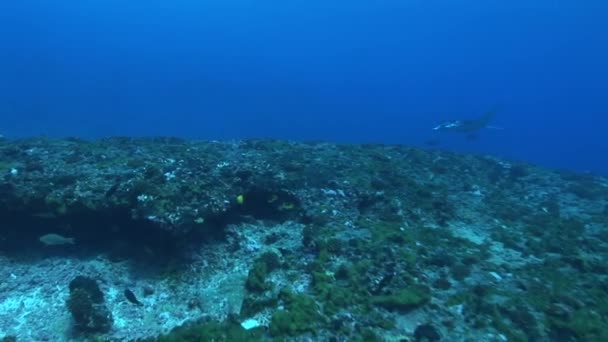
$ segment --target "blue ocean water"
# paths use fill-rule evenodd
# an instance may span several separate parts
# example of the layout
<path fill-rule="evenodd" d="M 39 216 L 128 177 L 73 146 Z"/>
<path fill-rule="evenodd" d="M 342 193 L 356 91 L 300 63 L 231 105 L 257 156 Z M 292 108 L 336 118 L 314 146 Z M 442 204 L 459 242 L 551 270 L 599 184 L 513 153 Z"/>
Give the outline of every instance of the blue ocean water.
<path fill-rule="evenodd" d="M 129 1 L 53 1 L 31 0 L 0 2 L 0 133 L 10 138 L 34 135 L 100 137 L 115 135 L 172 135 L 201 139 L 269 138 L 410 144 L 424 146 L 430 140 L 438 143 L 438 148 L 495 155 L 534 162 L 545 166 L 608 174 L 608 102 L 608 22 L 608 2 L 600 0 L 476 1 L 411 0 L 361 1 L 270 1 L 266 0 L 180 1 L 137 0 Z M 483 131 L 472 141 L 461 135 L 435 132 L 431 129 L 444 120 L 473 118 L 497 107 L 498 111 L 493 124 L 504 129 Z"/>

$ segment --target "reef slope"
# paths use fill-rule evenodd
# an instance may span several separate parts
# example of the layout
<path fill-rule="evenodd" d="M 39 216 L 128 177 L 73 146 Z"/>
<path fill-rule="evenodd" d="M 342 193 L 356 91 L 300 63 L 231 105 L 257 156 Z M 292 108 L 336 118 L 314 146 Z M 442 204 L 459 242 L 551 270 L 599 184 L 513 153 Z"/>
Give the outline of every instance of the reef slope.
<path fill-rule="evenodd" d="M 322 340 L 345 341 L 402 340 L 520 341 L 533 340 L 608 340 L 608 286 L 606 281 L 608 244 L 608 180 L 597 176 L 549 170 L 519 162 L 403 146 L 377 145 L 338 145 L 320 142 L 302 143 L 268 140 L 218 141 L 190 141 L 172 138 L 116 138 L 97 140 L 35 138 L 0 141 L 0 272 L 6 277 L 0 285 L 0 336 L 15 337 L 19 340 L 82 340 L 94 336 L 102 340 L 194 341 L 203 340 Z M 97 333 L 77 331 L 66 305 L 71 295 L 67 285 L 78 275 L 98 281 L 111 317 L 111 329 Z"/>

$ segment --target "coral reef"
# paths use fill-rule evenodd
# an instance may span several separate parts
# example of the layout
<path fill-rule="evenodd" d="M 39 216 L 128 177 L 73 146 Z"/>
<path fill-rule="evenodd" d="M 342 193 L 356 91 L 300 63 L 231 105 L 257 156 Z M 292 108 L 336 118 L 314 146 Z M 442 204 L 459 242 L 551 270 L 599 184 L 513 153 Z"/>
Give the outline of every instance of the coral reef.
<path fill-rule="evenodd" d="M 74 320 L 75 328 L 78 332 L 91 333 L 104 333 L 110 330 L 112 323 L 112 317 L 110 312 L 104 302 L 104 296 L 95 280 L 84 276 L 78 276 L 70 282 L 69 287 L 70 294 L 66 302 L 66 305 Z"/>
<path fill-rule="evenodd" d="M 0 271 L 7 276 L 0 284 L 0 338 L 21 341 L 310 341 L 599 341 L 608 340 L 608 186 L 608 180 L 598 176 L 549 170 L 518 162 L 402 146 L 305 143 L 264 140 L 217 142 L 189 141 L 170 138 L 115 138 L 96 140 L 32 138 L 20 140 L 0 140 Z"/>

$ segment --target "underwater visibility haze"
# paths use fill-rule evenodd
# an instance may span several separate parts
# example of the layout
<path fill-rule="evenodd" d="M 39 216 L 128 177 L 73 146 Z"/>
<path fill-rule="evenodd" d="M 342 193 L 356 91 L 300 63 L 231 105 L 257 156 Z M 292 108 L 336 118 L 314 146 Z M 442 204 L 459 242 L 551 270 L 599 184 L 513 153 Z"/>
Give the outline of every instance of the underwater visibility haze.
<path fill-rule="evenodd" d="M 608 91 L 608 1 L 525 1 L 473 0 L 299 1 L 22 0 L 0 3 L 0 341 L 132 342 L 267 341 L 549 342 L 608 341 Z"/>
<path fill-rule="evenodd" d="M 608 127 L 606 84 L 608 77 L 608 25 L 604 20 L 608 7 L 605 1 L 442 1 L 292 1 L 284 2 L 235 0 L 223 1 L 34 1 L 1 3 L 0 11 L 0 134 L 10 137 L 40 135 L 94 138 L 119 135 L 134 136 L 166 135 L 203 139 L 270 138 L 406 144 L 421 146 L 441 142 L 438 148 L 491 154 L 567 169 L 607 174 L 605 131 Z M 494 124 L 505 129 L 481 133 L 475 141 L 433 133 L 432 128 L 443 121 L 480 116 L 498 108 Z"/>

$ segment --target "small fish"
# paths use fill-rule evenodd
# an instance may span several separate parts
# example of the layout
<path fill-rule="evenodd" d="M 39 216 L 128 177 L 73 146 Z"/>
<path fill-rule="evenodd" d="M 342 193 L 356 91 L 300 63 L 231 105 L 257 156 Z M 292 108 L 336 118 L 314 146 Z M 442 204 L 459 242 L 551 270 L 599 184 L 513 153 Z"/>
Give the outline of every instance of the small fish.
<path fill-rule="evenodd" d="M 58 234 L 52 233 L 48 233 L 50 234 L 46 234 L 39 237 L 39 241 L 47 246 L 73 245 L 75 242 L 74 238 L 66 237 L 63 236 Z"/>
<path fill-rule="evenodd" d="M 131 290 L 127 289 L 125 289 L 124 294 L 128 301 L 139 306 L 140 306 L 144 305 L 137 299 L 135 295 Z"/>

